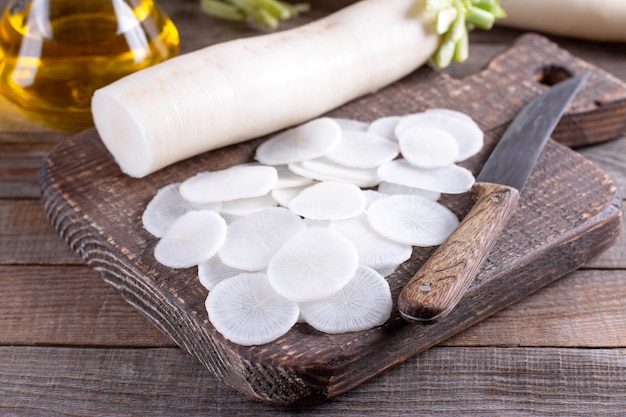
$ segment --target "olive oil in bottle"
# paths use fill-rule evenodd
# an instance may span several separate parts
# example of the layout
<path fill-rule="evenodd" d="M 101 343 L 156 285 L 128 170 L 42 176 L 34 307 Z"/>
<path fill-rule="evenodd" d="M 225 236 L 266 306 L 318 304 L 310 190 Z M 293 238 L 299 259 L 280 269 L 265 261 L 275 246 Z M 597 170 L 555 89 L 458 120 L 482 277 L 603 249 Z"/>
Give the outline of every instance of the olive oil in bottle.
<path fill-rule="evenodd" d="M 91 98 L 94 91 L 126 75 L 160 62 L 177 54 L 179 45 L 178 31 L 169 17 L 151 0 L 12 0 L 6 9 L 0 22 L 0 92 L 35 120 L 60 129 L 76 131 L 93 126 L 90 108 Z"/>

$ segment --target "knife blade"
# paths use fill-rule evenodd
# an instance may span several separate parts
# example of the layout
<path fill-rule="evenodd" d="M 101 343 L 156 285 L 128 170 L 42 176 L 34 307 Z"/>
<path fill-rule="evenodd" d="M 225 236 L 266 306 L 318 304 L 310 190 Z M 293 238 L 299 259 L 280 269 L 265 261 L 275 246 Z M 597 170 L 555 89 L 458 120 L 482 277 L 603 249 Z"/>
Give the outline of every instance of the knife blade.
<path fill-rule="evenodd" d="M 459 301 L 476 276 L 500 234 L 516 209 L 519 196 L 544 146 L 569 104 L 590 74 L 586 73 L 560 82 L 530 101 L 513 120 L 496 146 L 477 177 L 471 191 L 476 197 L 474 205 L 455 230 L 437 249 L 405 286 L 399 295 L 398 306 L 401 316 L 410 321 L 430 321 L 446 316 Z"/>

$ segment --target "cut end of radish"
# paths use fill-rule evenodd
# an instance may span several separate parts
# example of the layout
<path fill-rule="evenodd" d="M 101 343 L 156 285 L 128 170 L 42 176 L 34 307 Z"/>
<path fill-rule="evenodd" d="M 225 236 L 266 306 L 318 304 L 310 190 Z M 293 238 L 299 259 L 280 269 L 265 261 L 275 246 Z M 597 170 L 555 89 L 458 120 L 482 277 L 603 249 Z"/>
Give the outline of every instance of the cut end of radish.
<path fill-rule="evenodd" d="M 104 145 L 114 157 L 122 172 L 132 177 L 142 178 L 166 165 L 160 161 L 154 161 L 155 155 L 142 129 L 137 123 L 132 110 L 120 98 L 119 89 L 110 85 L 109 88 L 96 90 L 92 99 L 91 106 L 95 126 Z"/>

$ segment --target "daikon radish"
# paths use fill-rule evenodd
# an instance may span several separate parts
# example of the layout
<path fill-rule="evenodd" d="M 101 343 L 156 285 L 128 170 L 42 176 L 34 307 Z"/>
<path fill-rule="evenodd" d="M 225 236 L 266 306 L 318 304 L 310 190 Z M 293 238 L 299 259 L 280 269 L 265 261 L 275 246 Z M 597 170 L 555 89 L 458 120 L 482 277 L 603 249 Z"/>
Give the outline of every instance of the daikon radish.
<path fill-rule="evenodd" d="M 501 0 L 502 6 L 507 12 L 507 17 L 499 22 L 501 25 L 520 29 L 537 31 L 564 36 L 574 37 L 597 41 L 615 41 L 622 42 L 626 41 L 626 2 L 622 0 L 599 0 L 595 1 L 575 0 Z"/>
<path fill-rule="evenodd" d="M 92 102 L 92 112 L 98 133 L 123 172 L 134 177 L 143 177 L 163 167 L 203 152 L 257 137 L 304 122 L 366 94 L 371 93 L 407 75 L 431 59 L 439 65 L 465 57 L 467 45 L 466 20 L 471 25 L 490 26 L 492 20 L 484 16 L 498 17 L 500 9 L 497 1 L 363 0 L 319 20 L 290 30 L 226 42 L 183 55 L 125 77 L 95 92 Z M 436 20 L 446 12 L 456 19 Z M 453 7 L 458 12 L 448 13 Z"/>

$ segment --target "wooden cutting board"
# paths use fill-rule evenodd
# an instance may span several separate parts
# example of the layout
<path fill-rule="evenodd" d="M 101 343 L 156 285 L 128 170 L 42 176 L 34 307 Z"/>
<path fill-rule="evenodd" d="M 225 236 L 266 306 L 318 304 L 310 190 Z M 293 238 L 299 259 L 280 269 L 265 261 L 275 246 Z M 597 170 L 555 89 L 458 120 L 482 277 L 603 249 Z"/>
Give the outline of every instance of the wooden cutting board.
<path fill-rule="evenodd" d="M 406 323 L 395 310 L 386 325 L 367 331 L 337 335 L 322 334 L 301 323 L 274 343 L 250 347 L 238 346 L 224 339 L 210 324 L 203 304 L 207 293 L 197 280 L 197 269 L 175 270 L 162 266 L 152 257 L 156 239 L 142 228 L 140 217 L 146 204 L 161 186 L 186 178 L 202 170 L 216 170 L 250 160 L 262 138 L 207 153 L 173 165 L 141 180 L 123 176 L 93 129 L 61 142 L 46 159 L 41 173 L 44 209 L 52 224 L 75 251 L 108 282 L 174 340 L 225 383 L 251 397 L 268 403 L 284 405 L 319 402 L 344 392 L 495 313 L 591 260 L 611 245 L 618 237 L 621 219 L 619 191 L 607 175 L 577 153 L 553 140 L 549 141 L 522 195 L 519 207 L 469 291 L 449 316 L 430 324 Z M 593 74 L 568 110 L 553 137 L 568 145 L 583 145 L 614 138 L 626 132 L 626 86 L 605 72 L 576 58 L 538 35 L 526 35 L 482 72 L 460 80 L 423 68 L 392 86 L 329 113 L 333 116 L 372 120 L 381 116 L 414 112 L 434 106 L 462 110 L 476 119 L 486 133 L 486 145 L 481 153 L 464 164 L 476 174 L 509 122 L 526 102 L 562 78 L 588 71 Z M 394 297 L 432 252 L 432 248 L 415 248 L 412 258 L 388 278 Z M 442 201 L 462 218 L 473 204 L 470 195 L 444 196 Z"/>

